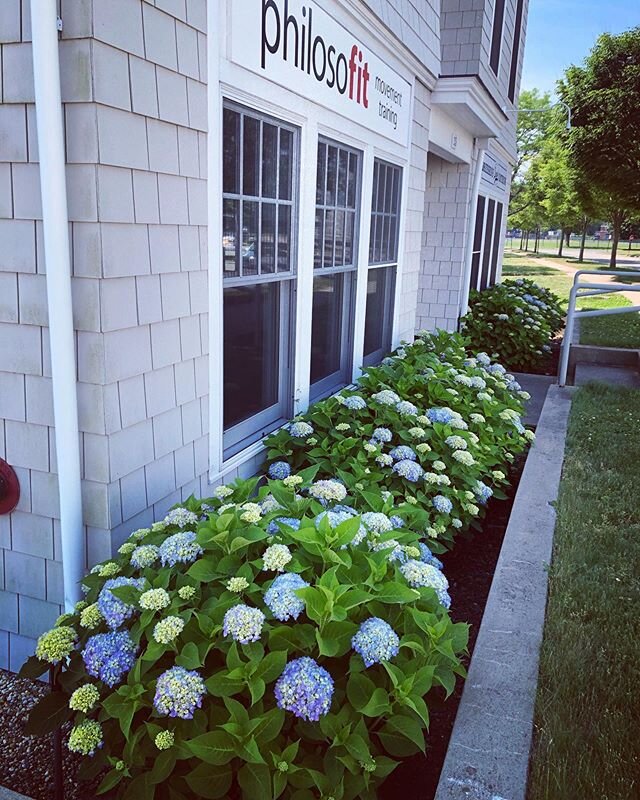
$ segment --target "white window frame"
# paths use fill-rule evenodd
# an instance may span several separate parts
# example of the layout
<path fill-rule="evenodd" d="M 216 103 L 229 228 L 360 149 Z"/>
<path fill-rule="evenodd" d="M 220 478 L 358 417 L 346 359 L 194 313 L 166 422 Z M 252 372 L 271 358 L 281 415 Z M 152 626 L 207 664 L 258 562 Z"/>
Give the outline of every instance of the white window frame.
<path fill-rule="evenodd" d="M 237 473 L 238 468 L 253 458 L 259 458 L 264 449 L 263 441 L 257 441 L 229 458 L 223 458 L 223 328 L 222 324 L 223 284 L 220 243 L 222 239 L 222 106 L 225 99 L 299 128 L 299 157 L 301 166 L 298 189 L 297 265 L 292 313 L 295 319 L 292 392 L 293 414 L 305 412 L 310 402 L 311 310 L 313 299 L 317 138 L 329 139 L 362 152 L 359 220 L 351 363 L 353 381 L 362 373 L 369 245 L 369 230 L 374 158 L 402 168 L 398 251 L 392 319 L 392 349 L 399 344 L 399 322 L 402 310 L 401 293 L 405 253 L 405 231 L 407 222 L 411 143 L 397 144 L 324 107 L 237 65 L 226 56 L 229 46 L 227 5 L 223 2 L 208 17 L 208 113 L 209 131 L 207 145 L 209 172 L 208 188 L 209 322 L 209 479 L 212 483 Z M 413 119 L 415 77 L 390 50 L 386 59 L 412 84 L 411 115 Z M 379 42 L 374 46 L 380 52 L 384 48 Z"/>

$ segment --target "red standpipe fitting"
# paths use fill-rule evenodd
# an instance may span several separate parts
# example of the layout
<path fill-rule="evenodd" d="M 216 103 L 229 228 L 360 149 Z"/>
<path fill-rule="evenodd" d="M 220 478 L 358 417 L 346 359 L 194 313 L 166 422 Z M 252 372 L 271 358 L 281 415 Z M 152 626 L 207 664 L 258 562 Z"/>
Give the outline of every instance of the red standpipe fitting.
<path fill-rule="evenodd" d="M 19 501 L 20 495 L 20 487 L 17 475 L 11 466 L 4 460 L 0 458 L 0 514 L 7 514 L 14 510 Z"/>

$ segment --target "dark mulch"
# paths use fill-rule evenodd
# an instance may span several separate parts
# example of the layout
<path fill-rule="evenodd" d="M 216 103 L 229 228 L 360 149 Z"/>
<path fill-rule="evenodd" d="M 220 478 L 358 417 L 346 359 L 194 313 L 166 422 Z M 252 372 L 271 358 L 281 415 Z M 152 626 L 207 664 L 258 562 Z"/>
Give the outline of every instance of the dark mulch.
<path fill-rule="evenodd" d="M 518 458 L 512 467 L 507 499 L 503 500 L 492 499 L 489 503 L 481 531 L 465 541 L 458 541 L 455 550 L 440 557 L 444 564 L 444 572 L 449 581 L 452 600 L 451 616 L 455 622 L 464 621 L 470 624 L 469 656 L 466 660 L 467 667 L 472 654 L 517 489 L 526 458 L 524 454 Z M 430 718 L 426 755 L 419 754 L 402 763 L 385 782 L 378 793 L 380 800 L 432 800 L 435 794 L 465 681 L 458 679 L 453 695 L 445 700 L 443 691 L 433 691 L 428 698 Z"/>
<path fill-rule="evenodd" d="M 531 365 L 525 369 L 519 369 L 515 371 L 539 375 L 554 376 L 558 375 L 559 367 L 560 354 L 562 342 L 562 335 L 565 331 L 561 331 L 550 343 L 551 351 L 545 358 L 535 365 Z"/>

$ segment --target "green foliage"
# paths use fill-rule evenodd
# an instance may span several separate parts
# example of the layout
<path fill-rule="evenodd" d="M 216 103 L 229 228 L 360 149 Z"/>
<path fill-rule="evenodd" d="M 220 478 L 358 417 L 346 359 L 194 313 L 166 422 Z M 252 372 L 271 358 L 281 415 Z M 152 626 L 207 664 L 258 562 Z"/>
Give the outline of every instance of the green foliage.
<path fill-rule="evenodd" d="M 352 411 L 344 401 L 351 394 L 347 391 L 317 403 L 301 418 L 312 426 L 314 433 L 308 440 L 293 436 L 286 426 L 267 438 L 269 462 L 285 460 L 295 469 L 312 466 L 319 468 L 318 477 L 338 477 L 349 489 L 355 508 L 362 512 L 382 510 L 385 496 L 409 527 L 426 532 L 431 539 L 430 546 L 438 553 L 451 546 L 457 533 L 477 524 L 484 508 L 478 501 L 478 481 L 487 481 L 498 491 L 514 453 L 524 449 L 525 440 L 514 427 L 522 412 L 522 399 L 507 385 L 511 380 L 497 364 L 487 370 L 478 362 L 468 360 L 463 337 L 442 332 L 436 335 L 426 333 L 376 367 L 368 368 L 358 382 L 358 396 L 366 399 L 366 407 Z M 415 482 L 396 474 L 390 452 L 400 445 L 412 448 L 416 461 L 425 472 L 425 478 Z M 376 395 L 383 390 L 392 390 L 402 399 L 415 405 L 415 414 L 403 414 L 394 406 L 377 402 Z M 461 416 L 462 426 L 454 419 L 451 424 L 432 423 L 426 415 L 429 409 L 447 407 Z M 448 438 L 456 435 L 462 438 L 474 463 L 467 464 L 457 459 L 469 460 L 447 442 Z M 432 500 L 438 495 L 445 497 L 454 506 L 449 514 L 437 512 Z M 376 442 L 373 434 L 378 427 L 392 431 L 389 443 Z M 475 341 L 476 349 L 487 349 Z"/>
<path fill-rule="evenodd" d="M 549 341 L 563 325 L 563 312 L 560 299 L 548 290 L 527 279 L 519 279 L 495 285 L 481 292 L 472 291 L 470 295 L 469 311 L 462 321 L 462 333 L 469 338 L 472 348 L 483 348 L 511 369 L 525 371 L 537 366 L 544 358 L 549 349 Z"/>
<path fill-rule="evenodd" d="M 127 800 L 181 800 L 189 797 L 302 800 L 375 798 L 376 787 L 402 759 L 424 750 L 429 717 L 428 700 L 434 690 L 448 696 L 464 671 L 460 659 L 467 646 L 468 626 L 450 621 L 446 580 L 422 538 L 440 549 L 452 543 L 454 512 L 464 527 L 480 515 L 478 505 L 492 492 L 507 480 L 501 470 L 527 442 L 518 421 L 522 406 L 509 377 L 483 354 L 468 361 L 459 335 L 422 336 L 361 378 L 362 409 L 349 410 L 351 391 L 313 406 L 305 417 L 315 430 L 300 443 L 287 429 L 271 437 L 269 459 L 287 459 L 294 473 L 276 481 L 260 477 L 219 488 L 207 501 L 190 500 L 150 528 L 133 532 L 107 570 L 98 565 L 83 580 L 87 600 L 58 621 L 77 633 L 76 647 L 56 665 L 57 690 L 32 710 L 29 730 L 42 734 L 72 718 L 72 742 L 87 758 L 81 772 L 86 779 L 104 773 L 99 792 Z M 376 454 L 365 449 L 376 427 L 389 426 L 393 440 L 384 445 L 412 444 L 423 467 L 447 478 L 436 490 L 454 504 L 451 514 L 436 511 L 431 502 L 435 489 L 427 479 L 418 485 L 376 465 Z M 295 688 L 293 707 L 277 697 L 275 686 L 286 680 L 291 663 L 304 656 L 328 673 L 332 692 L 316 717 L 299 710 L 305 695 Z M 89 653 L 110 629 L 132 640 L 136 652 L 115 679 L 98 673 Z M 162 706 L 167 671 L 182 667 L 201 693 L 185 708 Z M 366 664 L 355 635 L 372 617 L 391 628 L 391 647 Z M 289 597 L 297 607 L 288 617 L 267 593 L 280 574 L 295 573 L 304 583 Z M 458 411 L 455 425 L 431 421 L 410 404 Z M 383 387 L 396 392 L 406 401 L 398 410 L 375 401 Z M 253 617 L 244 633 L 229 623 L 241 604 Z M 24 674 L 41 674 L 48 664 L 34 657 L 25 665 Z M 471 467 L 452 456 L 455 451 L 472 453 Z M 104 586 L 114 576 L 142 583 Z M 185 697 L 186 681 L 171 691 Z M 176 626 L 173 636 L 165 637 L 168 622 Z M 182 534 L 182 547 L 175 547 L 175 534 Z M 457 447 L 446 442 L 455 435 Z"/>

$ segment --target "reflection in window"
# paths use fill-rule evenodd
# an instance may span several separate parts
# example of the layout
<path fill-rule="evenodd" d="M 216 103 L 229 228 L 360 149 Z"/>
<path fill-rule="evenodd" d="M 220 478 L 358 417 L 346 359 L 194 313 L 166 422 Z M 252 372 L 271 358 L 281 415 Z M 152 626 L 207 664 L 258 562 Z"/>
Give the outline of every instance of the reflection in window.
<path fill-rule="evenodd" d="M 368 365 L 378 363 L 391 346 L 395 292 L 395 280 L 398 258 L 400 205 L 402 172 L 401 168 L 376 158 L 374 165 L 372 196 L 372 210 L 370 228 L 369 261 L 365 323 L 364 364 Z"/>
<path fill-rule="evenodd" d="M 297 143 L 297 130 L 279 121 L 226 102 L 223 113 L 223 248 L 224 309 L 223 417 L 225 434 L 225 455 L 229 456 L 274 427 L 289 414 L 290 385 L 287 377 L 290 355 L 291 298 L 294 273 L 293 211 L 295 196 L 293 180 Z"/>
<path fill-rule="evenodd" d="M 319 139 L 317 153 L 317 175 L 314 250 L 314 287 L 312 317 L 311 367 L 311 399 L 325 395 L 349 382 L 351 375 L 351 356 L 353 329 L 353 296 L 356 272 L 355 261 L 360 172 L 360 153 L 345 146 L 328 140 Z"/>

